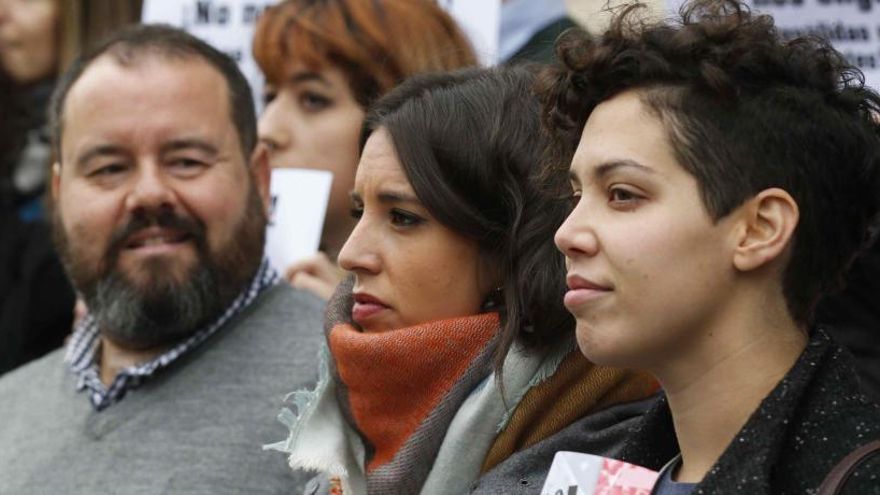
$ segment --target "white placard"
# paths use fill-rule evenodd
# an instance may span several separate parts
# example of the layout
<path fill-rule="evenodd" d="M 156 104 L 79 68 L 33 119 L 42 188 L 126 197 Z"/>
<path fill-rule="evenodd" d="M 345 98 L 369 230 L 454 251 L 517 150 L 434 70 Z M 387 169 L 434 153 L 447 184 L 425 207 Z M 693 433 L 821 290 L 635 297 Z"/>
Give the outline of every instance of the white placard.
<path fill-rule="evenodd" d="M 637 495 L 649 495 L 658 477 L 658 473 L 640 466 L 600 456 L 571 452 L 561 451 L 556 453 L 540 495 L 601 495 L 614 494 Z"/>
<path fill-rule="evenodd" d="M 801 35 L 817 35 L 828 39 L 834 47 L 848 58 L 851 63 L 861 69 L 865 75 L 867 84 L 876 90 L 880 90 L 880 3 L 876 0 L 746 0 L 754 11 L 771 15 L 780 33 L 785 37 L 793 37 Z M 667 0 L 667 7 L 675 13 L 683 2 L 679 0 Z"/>
<path fill-rule="evenodd" d="M 254 94 L 256 107 L 259 114 L 262 106 L 263 77 L 253 57 L 251 48 L 255 24 L 259 16 L 266 7 L 276 3 L 276 0 L 144 0 L 142 14 L 142 23 L 162 23 L 181 28 L 231 56 L 237 63 L 250 84 Z"/>
<path fill-rule="evenodd" d="M 332 182 L 332 173 L 322 170 L 284 168 L 272 170 L 271 189 L 272 205 L 266 240 L 266 254 L 273 266 L 282 272 L 293 263 L 305 257 L 315 254 L 318 250 Z"/>
<path fill-rule="evenodd" d="M 498 61 L 498 51 L 501 21 L 501 0 L 437 0 L 438 5 L 445 9 L 455 20 L 468 37 L 482 65 L 489 66 L 495 65 Z"/>

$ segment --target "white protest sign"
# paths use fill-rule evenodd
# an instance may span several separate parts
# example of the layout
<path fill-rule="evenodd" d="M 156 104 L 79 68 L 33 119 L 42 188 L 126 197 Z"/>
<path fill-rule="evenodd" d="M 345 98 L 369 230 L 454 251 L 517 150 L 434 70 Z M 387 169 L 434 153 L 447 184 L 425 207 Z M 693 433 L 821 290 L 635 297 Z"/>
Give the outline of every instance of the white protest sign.
<path fill-rule="evenodd" d="M 540 495 L 649 495 L 658 477 L 658 473 L 643 467 L 612 459 L 594 455 L 562 451 L 556 453 Z"/>
<path fill-rule="evenodd" d="M 445 9 L 455 20 L 468 37 L 481 63 L 485 66 L 495 65 L 498 61 L 498 51 L 501 21 L 501 0 L 437 0 L 438 5 Z"/>
<path fill-rule="evenodd" d="M 865 74 L 867 84 L 875 89 L 880 90 L 880 0 L 746 0 L 753 11 L 771 15 L 781 35 L 788 38 L 804 35 L 815 35 L 825 38 L 853 64 Z M 682 4 L 681 0 L 668 0 L 667 7 L 676 12 Z"/>
<path fill-rule="evenodd" d="M 266 7 L 277 2 L 274 0 L 144 0 L 142 14 L 142 23 L 162 23 L 181 28 L 201 39 L 227 54 L 236 61 L 253 89 L 258 114 L 262 105 L 263 78 L 253 57 L 251 48 L 255 24 L 259 16 Z"/>
<path fill-rule="evenodd" d="M 282 271 L 293 263 L 318 251 L 332 180 L 332 173 L 317 169 L 273 169 L 270 188 L 272 201 L 271 210 L 266 240 L 266 254 L 273 266 Z"/>

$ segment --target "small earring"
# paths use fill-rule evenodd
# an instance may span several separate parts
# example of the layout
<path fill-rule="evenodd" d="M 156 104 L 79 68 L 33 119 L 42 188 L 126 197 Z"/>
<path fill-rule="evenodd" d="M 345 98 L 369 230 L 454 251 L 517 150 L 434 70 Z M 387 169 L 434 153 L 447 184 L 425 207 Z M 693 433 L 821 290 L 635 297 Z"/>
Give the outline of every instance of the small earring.
<path fill-rule="evenodd" d="M 503 301 L 503 287 L 498 286 L 489 293 L 481 306 L 481 310 L 484 312 L 493 311 L 502 305 Z"/>

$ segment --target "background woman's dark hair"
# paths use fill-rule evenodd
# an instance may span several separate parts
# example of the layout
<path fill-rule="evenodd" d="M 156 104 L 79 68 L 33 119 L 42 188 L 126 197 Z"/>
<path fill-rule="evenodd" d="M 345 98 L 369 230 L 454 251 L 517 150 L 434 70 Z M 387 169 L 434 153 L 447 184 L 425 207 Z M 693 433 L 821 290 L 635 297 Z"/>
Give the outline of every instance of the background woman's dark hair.
<path fill-rule="evenodd" d="M 800 216 L 782 283 L 789 311 L 798 323 L 809 323 L 818 297 L 839 286 L 845 269 L 866 241 L 866 233 L 880 206 L 880 124 L 880 97 L 864 84 L 864 76 L 823 40 L 808 38 L 781 41 L 770 17 L 752 14 L 740 0 L 697 0 L 683 5 L 679 21 L 648 24 L 639 18 L 640 5 L 628 6 L 614 18 L 608 31 L 597 37 L 571 29 L 557 41 L 557 54 L 564 65 L 542 77 L 545 123 L 554 139 L 545 162 L 550 175 L 565 176 L 589 114 L 598 104 L 626 90 L 641 90 L 643 103 L 663 122 L 678 161 L 697 181 L 705 208 L 716 221 L 765 188 L 779 187 L 791 194 L 799 206 Z"/>
<path fill-rule="evenodd" d="M 473 69 L 419 76 L 410 79 L 378 101 L 367 116 L 361 147 L 373 131 L 382 128 L 388 131 L 404 170 L 418 198 L 439 222 L 478 243 L 481 254 L 494 264 L 501 276 L 502 296 L 500 311 L 503 327 L 495 364 L 499 369 L 510 346 L 516 338 L 533 349 L 548 346 L 573 328 L 574 320 L 561 304 L 565 288 L 565 261 L 553 244 L 554 233 L 568 212 L 567 202 L 548 195 L 535 179 L 544 142 L 540 127 L 539 102 L 532 91 L 533 77 L 526 68 L 502 69 Z"/>

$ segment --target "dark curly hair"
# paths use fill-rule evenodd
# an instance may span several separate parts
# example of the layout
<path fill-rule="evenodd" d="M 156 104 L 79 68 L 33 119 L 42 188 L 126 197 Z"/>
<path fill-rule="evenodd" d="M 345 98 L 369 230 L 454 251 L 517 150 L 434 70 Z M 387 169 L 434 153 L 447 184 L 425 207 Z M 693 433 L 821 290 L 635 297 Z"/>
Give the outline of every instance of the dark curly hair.
<path fill-rule="evenodd" d="M 683 5 L 679 20 L 649 23 L 638 16 L 641 5 L 630 5 L 616 14 L 607 32 L 595 38 L 579 30 L 565 32 L 556 43 L 561 65 L 542 76 L 543 121 L 554 142 L 545 158 L 545 172 L 554 176 L 565 175 L 589 114 L 599 103 L 627 90 L 638 90 L 643 103 L 663 122 L 678 162 L 697 179 L 702 201 L 716 222 L 765 188 L 778 187 L 790 193 L 799 206 L 800 219 L 794 235 L 791 257 L 783 276 L 783 289 L 790 313 L 798 323 L 810 323 L 817 298 L 841 285 L 843 272 L 866 241 L 880 198 L 880 95 L 864 85 L 864 76 L 823 40 L 805 37 L 781 41 L 771 17 L 753 14 L 740 0 L 699 0 Z"/>
<path fill-rule="evenodd" d="M 470 69 L 412 77 L 378 101 L 366 118 L 362 146 L 370 134 L 380 128 L 388 131 L 405 173 L 420 201 L 440 223 L 478 243 L 480 252 L 501 274 L 501 291 L 498 309 L 504 325 L 494 363 L 498 370 L 514 339 L 536 349 L 547 347 L 572 334 L 575 322 L 562 303 L 566 287 L 564 258 L 555 248 L 552 234 L 568 213 L 567 200 L 548 194 L 536 180 L 545 139 L 540 126 L 540 103 L 533 91 L 534 78 L 529 68 Z"/>

